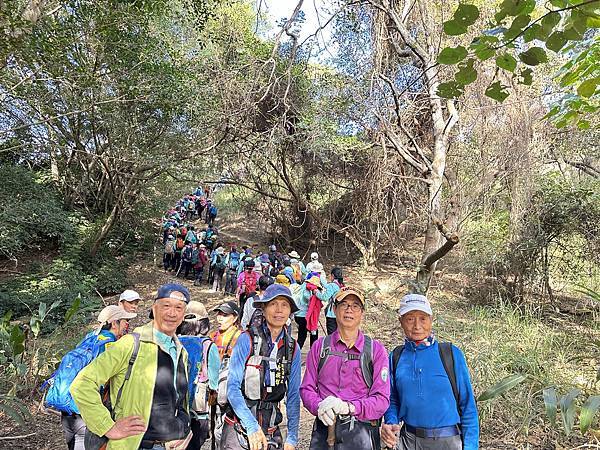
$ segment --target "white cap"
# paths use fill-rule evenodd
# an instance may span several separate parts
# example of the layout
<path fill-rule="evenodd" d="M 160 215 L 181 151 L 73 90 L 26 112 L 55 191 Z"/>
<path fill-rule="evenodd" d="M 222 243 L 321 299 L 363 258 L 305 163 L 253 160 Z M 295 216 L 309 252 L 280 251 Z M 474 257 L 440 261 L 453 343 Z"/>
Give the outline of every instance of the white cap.
<path fill-rule="evenodd" d="M 310 256 L 311 260 L 317 260 L 319 257 L 318 253 L 316 252 L 312 252 Z"/>
<path fill-rule="evenodd" d="M 119 298 L 119 302 L 125 301 L 130 302 L 138 300 L 142 300 L 139 294 L 135 291 L 131 290 L 127 289 L 129 290 L 126 290 L 122 293 L 121 294 Z"/>
<path fill-rule="evenodd" d="M 431 316 L 433 315 L 430 303 L 426 297 L 422 295 L 418 294 L 409 294 L 404 296 L 401 300 L 399 310 L 399 315 L 402 316 L 406 314 L 411 311 L 421 311 Z"/>
<path fill-rule="evenodd" d="M 312 272 L 317 272 L 322 273 L 324 270 L 323 265 L 319 262 L 315 261 L 314 263 L 313 261 L 310 267 Z"/>
<path fill-rule="evenodd" d="M 119 306 L 115 305 L 109 305 L 104 308 L 99 314 L 97 319 L 101 324 L 108 323 L 124 319 L 131 319 L 137 316 L 137 314 L 128 312 Z"/>

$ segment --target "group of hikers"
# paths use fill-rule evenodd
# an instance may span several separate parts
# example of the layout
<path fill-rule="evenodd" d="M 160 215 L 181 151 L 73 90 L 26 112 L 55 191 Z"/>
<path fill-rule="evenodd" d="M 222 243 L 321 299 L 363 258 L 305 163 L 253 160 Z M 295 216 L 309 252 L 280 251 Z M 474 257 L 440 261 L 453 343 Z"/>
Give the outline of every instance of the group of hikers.
<path fill-rule="evenodd" d="M 452 344 L 438 341 L 433 330 L 433 312 L 427 296 L 409 293 L 400 299 L 398 313 L 400 328 L 397 346 L 389 353 L 382 343 L 362 332 L 367 300 L 361 290 L 345 283 L 342 269 L 334 266 L 327 277 L 316 252 L 305 266 L 295 249 L 281 254 L 274 245 L 265 253 L 253 255 L 251 248 L 231 246 L 218 255 L 226 258 L 237 252 L 237 263 L 227 267 L 231 280 L 224 290 L 236 296 L 212 309 L 217 324 L 212 333 L 209 312 L 203 302 L 192 298 L 189 289 L 176 281 L 158 287 L 150 312 L 150 322 L 129 332 L 129 321 L 136 316 L 140 296 L 130 289 L 121 294 L 118 305 L 107 306 L 99 313 L 97 330 L 90 332 L 75 349 L 67 354 L 49 382 L 45 405 L 61 411 L 63 428 L 69 449 L 185 449 L 198 450 L 205 444 L 224 450 L 294 450 L 299 443 L 301 403 L 315 418 L 309 444 L 310 450 L 334 450 L 395 448 L 405 450 L 477 449 L 479 445 L 478 413 L 464 354 Z M 325 308 L 326 336 L 318 338 L 320 311 Z M 84 351 L 88 358 L 73 371 L 73 363 Z M 309 351 L 303 364 L 301 352 L 309 335 Z M 297 328 L 297 338 L 293 337 L 292 328 Z M 179 221 L 174 233 L 184 225 Z"/>

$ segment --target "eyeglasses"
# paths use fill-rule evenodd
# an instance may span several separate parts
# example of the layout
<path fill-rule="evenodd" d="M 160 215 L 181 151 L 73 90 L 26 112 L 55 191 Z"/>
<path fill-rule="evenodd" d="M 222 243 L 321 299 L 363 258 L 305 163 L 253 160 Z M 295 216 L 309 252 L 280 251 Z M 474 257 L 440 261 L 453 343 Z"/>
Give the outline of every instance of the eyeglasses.
<path fill-rule="evenodd" d="M 342 301 L 342 302 L 335 303 L 337 307 L 343 310 L 348 310 L 348 309 L 354 312 L 356 312 L 360 310 L 362 310 L 362 306 L 358 303 L 351 303 Z"/>

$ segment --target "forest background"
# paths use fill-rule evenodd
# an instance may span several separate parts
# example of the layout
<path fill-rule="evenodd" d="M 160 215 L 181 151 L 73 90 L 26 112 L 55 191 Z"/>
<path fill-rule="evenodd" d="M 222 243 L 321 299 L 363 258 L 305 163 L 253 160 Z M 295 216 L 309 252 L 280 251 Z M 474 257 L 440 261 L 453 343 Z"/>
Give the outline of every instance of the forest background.
<path fill-rule="evenodd" d="M 0 2 L 0 219 L 0 411 L 16 422 L 29 421 L 37 386 L 81 333 L 81 325 L 110 296 L 136 283 L 131 266 L 155 253 L 161 213 L 198 183 L 219 187 L 218 202 L 224 217 L 242 217 L 247 225 L 267 230 L 268 241 L 303 253 L 315 250 L 377 281 L 367 293 L 388 322 L 370 324 L 374 333 L 394 333 L 393 311 L 401 294 L 408 291 L 428 292 L 440 311 L 440 333 L 465 349 L 480 402 L 483 442 L 491 448 L 567 448 L 597 444 L 598 381 L 600 377 L 600 158 L 598 124 L 600 2 L 579 0 L 435 2 L 388 0 L 290 2 L 288 14 L 273 27 L 267 1 L 172 0 L 168 1 L 15 0 Z"/>

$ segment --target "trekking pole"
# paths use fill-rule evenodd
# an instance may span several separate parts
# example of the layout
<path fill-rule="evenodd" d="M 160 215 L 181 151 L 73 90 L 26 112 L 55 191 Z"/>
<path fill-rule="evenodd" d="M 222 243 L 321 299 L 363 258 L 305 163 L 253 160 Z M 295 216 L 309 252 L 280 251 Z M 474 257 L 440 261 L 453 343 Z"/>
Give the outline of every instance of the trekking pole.
<path fill-rule="evenodd" d="M 336 419 L 334 417 L 334 422 L 333 424 L 328 426 L 327 443 L 329 449 L 334 449 L 336 440 L 335 431 L 335 421 Z"/>

